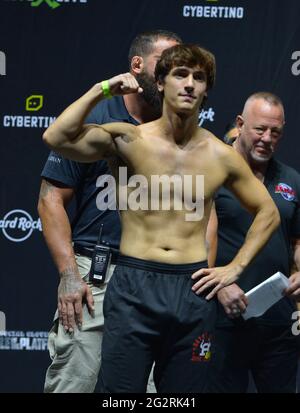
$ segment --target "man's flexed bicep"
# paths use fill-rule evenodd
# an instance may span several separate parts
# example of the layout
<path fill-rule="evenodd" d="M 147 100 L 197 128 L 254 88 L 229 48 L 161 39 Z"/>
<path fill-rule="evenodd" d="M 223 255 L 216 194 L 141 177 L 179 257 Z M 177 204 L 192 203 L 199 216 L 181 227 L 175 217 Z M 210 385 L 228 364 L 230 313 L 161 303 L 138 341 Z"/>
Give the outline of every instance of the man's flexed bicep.
<path fill-rule="evenodd" d="M 111 123 L 109 124 L 99 125 L 91 124 L 83 125 L 80 133 L 72 140 L 65 140 L 54 144 L 52 139 L 48 140 L 46 133 L 44 135 L 44 139 L 49 146 L 57 152 L 70 159 L 81 162 L 93 162 L 102 159 L 107 159 L 117 155 L 122 155 L 123 147 L 122 143 L 128 143 L 135 139 L 138 135 L 134 125 L 123 123 Z"/>
<path fill-rule="evenodd" d="M 109 155 L 111 156 L 114 151 L 114 146 L 111 134 L 98 125 L 87 124 L 82 126 L 82 129 L 75 139 L 70 140 L 66 139 L 63 140 L 55 137 L 55 133 L 52 134 L 44 133 L 43 138 L 46 144 L 52 149 L 69 159 L 80 162 L 93 162 L 105 158 Z"/>

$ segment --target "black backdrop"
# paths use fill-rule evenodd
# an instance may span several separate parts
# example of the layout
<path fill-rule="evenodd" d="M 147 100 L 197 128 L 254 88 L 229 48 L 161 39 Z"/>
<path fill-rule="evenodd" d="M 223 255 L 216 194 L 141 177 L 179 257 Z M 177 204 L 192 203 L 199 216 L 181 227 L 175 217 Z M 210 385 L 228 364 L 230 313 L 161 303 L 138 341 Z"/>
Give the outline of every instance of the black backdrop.
<path fill-rule="evenodd" d="M 45 369 L 50 364 L 46 348 L 47 334 L 56 305 L 56 290 L 58 278 L 44 243 L 36 209 L 40 180 L 39 175 L 48 153 L 41 139 L 42 131 L 61 110 L 96 82 L 127 70 L 127 51 L 134 36 L 141 31 L 160 28 L 176 31 L 185 41 L 199 43 L 215 53 L 217 61 L 217 84 L 210 94 L 206 109 L 204 126 L 220 137 L 223 133 L 225 125 L 241 111 L 243 103 L 249 94 L 261 90 L 272 91 L 282 97 L 286 110 L 286 128 L 279 152 L 279 158 L 299 170 L 298 122 L 300 115 L 300 4 L 299 0 L 115 0 L 110 1 L 92 0 L 57 0 L 40 0 L 40 4 L 33 8 L 31 0 L 1 0 L 0 5 L 0 255 L 0 331 L 6 315 L 6 334 L 0 333 L 0 392 L 42 392 Z M 58 8 L 49 7 L 55 3 L 60 3 Z"/>

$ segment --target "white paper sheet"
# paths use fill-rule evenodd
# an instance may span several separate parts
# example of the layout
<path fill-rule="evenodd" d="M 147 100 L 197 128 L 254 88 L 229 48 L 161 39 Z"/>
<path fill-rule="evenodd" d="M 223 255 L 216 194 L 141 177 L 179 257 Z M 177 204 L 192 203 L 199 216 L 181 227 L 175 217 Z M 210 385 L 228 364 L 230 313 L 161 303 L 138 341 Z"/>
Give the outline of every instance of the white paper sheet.
<path fill-rule="evenodd" d="M 246 310 L 242 315 L 245 320 L 246 320 L 252 317 L 257 317 L 261 315 L 266 312 L 269 308 L 283 297 L 282 293 L 289 285 L 289 281 L 287 277 L 281 272 L 277 272 L 266 280 L 244 294 L 247 296 L 249 303 Z"/>

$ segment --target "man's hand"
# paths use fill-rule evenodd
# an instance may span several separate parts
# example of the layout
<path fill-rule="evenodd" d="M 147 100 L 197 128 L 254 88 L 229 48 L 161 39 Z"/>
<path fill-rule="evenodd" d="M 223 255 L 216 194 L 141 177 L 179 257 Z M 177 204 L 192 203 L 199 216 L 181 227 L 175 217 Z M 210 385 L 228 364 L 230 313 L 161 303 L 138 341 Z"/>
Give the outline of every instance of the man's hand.
<path fill-rule="evenodd" d="M 285 295 L 289 296 L 294 299 L 298 302 L 300 302 L 300 271 L 298 271 L 290 276 L 289 278 L 290 286 L 284 291 Z"/>
<path fill-rule="evenodd" d="M 144 91 L 143 90 L 139 85 L 136 79 L 133 75 L 129 73 L 124 73 L 126 74 L 121 74 L 114 77 L 108 80 L 109 84 L 110 90 L 111 95 L 124 95 L 132 93 L 141 93 Z"/>
<path fill-rule="evenodd" d="M 248 302 L 247 298 L 245 295 L 243 290 L 236 284 L 232 284 L 218 291 L 217 296 L 219 301 L 222 305 L 226 313 L 229 318 L 235 318 L 240 317 L 241 313 L 245 312 Z"/>
<path fill-rule="evenodd" d="M 66 332 L 73 332 L 75 328 L 76 324 L 81 328 L 82 322 L 82 303 L 85 298 L 90 314 L 93 314 L 94 310 L 94 302 L 91 290 L 85 282 L 79 277 L 77 268 L 70 267 L 61 273 L 61 278 L 58 290 L 58 310 L 60 323 L 62 324 Z"/>
<path fill-rule="evenodd" d="M 224 267 L 204 268 L 192 274 L 192 279 L 195 280 L 199 279 L 199 281 L 196 281 L 192 288 L 193 291 L 198 295 L 208 288 L 214 287 L 213 289 L 206 297 L 207 300 L 211 299 L 220 289 L 232 283 L 237 280 L 238 276 L 242 272 L 240 266 L 230 264 Z"/>

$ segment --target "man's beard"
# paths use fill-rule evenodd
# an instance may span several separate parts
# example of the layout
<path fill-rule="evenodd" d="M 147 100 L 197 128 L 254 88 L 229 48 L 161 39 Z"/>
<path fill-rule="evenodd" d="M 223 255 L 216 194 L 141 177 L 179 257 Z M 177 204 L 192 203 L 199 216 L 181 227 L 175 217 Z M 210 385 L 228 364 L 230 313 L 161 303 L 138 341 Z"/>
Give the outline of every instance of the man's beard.
<path fill-rule="evenodd" d="M 148 74 L 144 72 L 137 75 L 136 78 L 139 84 L 143 89 L 143 91 L 142 95 L 146 103 L 152 107 L 156 112 L 161 113 L 162 107 L 160 95 L 155 82 L 153 78 L 148 75 Z"/>
<path fill-rule="evenodd" d="M 251 156 L 254 161 L 258 163 L 265 163 L 269 161 L 273 156 L 273 151 L 267 154 L 263 155 L 255 153 L 255 152 L 253 149 L 251 152 Z"/>

